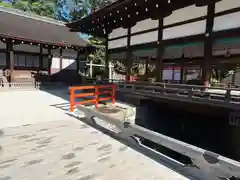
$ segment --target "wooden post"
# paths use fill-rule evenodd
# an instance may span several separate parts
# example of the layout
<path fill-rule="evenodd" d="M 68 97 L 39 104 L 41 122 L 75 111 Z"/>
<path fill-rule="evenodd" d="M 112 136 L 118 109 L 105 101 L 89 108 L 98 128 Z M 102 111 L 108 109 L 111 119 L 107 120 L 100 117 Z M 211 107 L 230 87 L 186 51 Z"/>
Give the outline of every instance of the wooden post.
<path fill-rule="evenodd" d="M 207 9 L 207 17 L 206 28 L 204 44 L 204 58 L 202 68 L 202 80 L 205 87 L 207 87 L 209 86 L 209 82 L 211 73 L 212 61 L 212 49 L 213 43 L 212 34 L 214 22 L 215 3 L 215 2 L 212 1 L 208 4 Z"/>
<path fill-rule="evenodd" d="M 39 61 L 39 69 L 40 71 L 43 70 L 43 46 L 44 45 L 40 44 L 40 48 Z"/>
<path fill-rule="evenodd" d="M 180 84 L 183 84 L 184 80 L 184 73 L 185 75 L 184 66 L 184 54 L 183 54 L 181 59 L 180 66 Z"/>
<path fill-rule="evenodd" d="M 6 55 L 6 60 L 7 68 L 9 72 L 8 81 L 11 82 L 12 82 L 12 77 L 13 79 L 12 75 L 14 68 L 14 57 L 13 48 L 13 44 L 11 39 L 7 39 L 6 44 L 6 50 L 7 48 Z"/>
<path fill-rule="evenodd" d="M 163 77 L 163 61 L 162 63 L 164 52 L 164 47 L 162 39 L 163 33 L 163 18 L 160 18 L 159 20 L 158 35 L 157 48 L 156 65 L 156 69 L 155 73 L 156 71 L 155 77 L 156 75 L 156 81 L 161 82 Z"/>
<path fill-rule="evenodd" d="M 112 104 L 116 104 L 115 103 L 116 89 L 116 84 L 112 84 Z"/>
<path fill-rule="evenodd" d="M 173 65 L 172 70 L 172 83 L 174 81 L 175 75 L 175 67 Z"/>
<path fill-rule="evenodd" d="M 73 112 L 74 111 L 75 101 L 75 91 L 73 87 L 72 87 L 69 89 L 70 93 L 70 112 Z"/>
<path fill-rule="evenodd" d="M 92 79 L 93 75 L 93 63 L 91 59 L 90 64 L 90 76 Z"/>
<path fill-rule="evenodd" d="M 76 68 L 77 74 L 79 74 L 80 68 L 80 52 L 78 49 L 77 53 L 76 64 Z"/>
<path fill-rule="evenodd" d="M 113 70 L 112 72 L 112 66 L 110 61 L 108 67 L 109 65 L 109 76 L 108 76 L 110 81 L 108 82 L 112 82 L 113 79 L 112 74 Z"/>
<path fill-rule="evenodd" d="M 60 67 L 59 67 L 61 72 L 62 68 L 63 70 L 63 57 L 62 53 L 63 55 L 63 50 L 61 46 L 60 49 Z"/>
<path fill-rule="evenodd" d="M 48 47 L 48 73 L 49 79 L 50 81 L 51 72 L 52 58 L 51 49 L 52 48 Z"/>
<path fill-rule="evenodd" d="M 145 62 L 145 78 L 143 79 L 148 80 L 148 73 L 149 75 L 148 68 L 149 62 L 151 59 L 151 57 L 148 57 Z"/>
<path fill-rule="evenodd" d="M 99 87 L 97 86 L 95 86 L 95 101 L 96 99 L 95 103 L 95 107 L 98 108 L 99 106 L 98 107 L 99 101 Z"/>
<path fill-rule="evenodd" d="M 109 42 L 108 37 L 108 32 L 107 34 L 105 46 L 106 50 L 105 48 L 105 76 L 107 77 L 104 77 L 108 79 L 109 77 L 109 60 L 108 45 L 108 40 Z"/>
<path fill-rule="evenodd" d="M 236 80 L 236 69 L 235 69 L 232 75 L 232 77 L 231 84 L 234 85 Z"/>
<path fill-rule="evenodd" d="M 127 55 L 126 60 L 127 62 L 125 63 L 127 67 L 126 68 L 126 72 L 127 70 L 126 75 L 126 81 L 130 81 L 131 71 L 133 62 L 131 61 L 133 61 L 132 57 L 131 42 L 131 29 L 129 26 L 127 33 Z"/>

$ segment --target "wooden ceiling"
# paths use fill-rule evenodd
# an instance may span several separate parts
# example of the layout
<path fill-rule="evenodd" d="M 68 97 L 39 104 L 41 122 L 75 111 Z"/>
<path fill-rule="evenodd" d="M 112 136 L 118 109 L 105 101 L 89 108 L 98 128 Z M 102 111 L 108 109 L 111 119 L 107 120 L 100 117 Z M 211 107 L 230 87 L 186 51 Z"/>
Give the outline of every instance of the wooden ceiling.
<path fill-rule="evenodd" d="M 153 19 L 160 19 L 158 18 L 169 16 L 174 10 L 183 8 L 192 5 L 196 4 L 196 6 L 204 6 L 210 3 L 216 2 L 221 0 L 183 0 L 185 1 L 177 0 L 119 0 L 114 3 L 104 8 L 99 10 L 80 20 L 65 25 L 73 32 L 80 32 L 96 36 L 103 37 L 112 32 L 112 30 L 121 27 L 126 28 L 134 26 L 138 22 L 142 20 L 150 18 Z"/>

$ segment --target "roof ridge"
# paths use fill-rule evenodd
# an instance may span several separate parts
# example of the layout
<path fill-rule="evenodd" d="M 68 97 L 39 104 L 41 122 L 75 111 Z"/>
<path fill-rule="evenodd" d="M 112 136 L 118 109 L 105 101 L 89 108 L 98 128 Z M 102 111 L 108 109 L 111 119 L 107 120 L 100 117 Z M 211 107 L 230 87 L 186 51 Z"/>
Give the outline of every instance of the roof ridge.
<path fill-rule="evenodd" d="M 27 18 L 28 18 L 41 21 L 57 25 L 64 26 L 65 26 L 66 23 L 64 21 L 60 21 L 50 18 L 38 15 L 31 13 L 25 12 L 20 10 L 8 8 L 6 8 L 2 6 L 0 6 L 0 12 L 4 12 L 20 16 Z"/>

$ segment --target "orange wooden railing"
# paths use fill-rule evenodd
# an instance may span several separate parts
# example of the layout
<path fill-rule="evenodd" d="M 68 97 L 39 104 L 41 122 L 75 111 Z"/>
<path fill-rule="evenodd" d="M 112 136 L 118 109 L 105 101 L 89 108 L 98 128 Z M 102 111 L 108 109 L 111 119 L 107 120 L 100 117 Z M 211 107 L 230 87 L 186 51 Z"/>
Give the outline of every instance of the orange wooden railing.
<path fill-rule="evenodd" d="M 98 108 L 98 105 L 100 101 L 104 101 L 111 100 L 114 105 L 115 101 L 116 85 L 114 84 L 110 84 L 112 85 L 108 85 L 82 86 L 74 86 L 69 88 L 70 92 L 70 112 L 73 112 L 76 105 L 88 104 L 89 103 L 94 103 L 96 108 Z M 84 100 L 83 100 L 76 102 L 76 98 L 85 98 L 87 97 L 92 97 L 92 99 Z M 89 93 L 83 92 L 75 92 L 78 91 L 83 91 L 85 90 L 91 90 L 94 91 Z M 104 95 L 105 94 L 109 95 L 109 97 L 100 97 L 100 95 Z"/>

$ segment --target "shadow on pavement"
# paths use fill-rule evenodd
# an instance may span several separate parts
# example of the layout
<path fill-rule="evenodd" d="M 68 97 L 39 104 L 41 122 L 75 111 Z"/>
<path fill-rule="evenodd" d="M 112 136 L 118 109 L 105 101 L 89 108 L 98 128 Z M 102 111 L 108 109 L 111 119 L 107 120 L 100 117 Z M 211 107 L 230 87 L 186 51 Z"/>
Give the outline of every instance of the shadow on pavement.
<path fill-rule="evenodd" d="M 185 166 L 185 165 L 174 160 L 168 157 L 167 156 L 147 147 L 139 144 L 134 138 L 130 139 L 123 139 L 117 134 L 104 127 L 97 124 L 93 121 L 91 122 L 85 118 L 78 118 L 78 117 L 68 113 L 69 109 L 69 103 L 67 102 L 65 103 L 50 105 L 53 107 L 58 108 L 64 111 L 70 116 L 74 117 L 82 122 L 87 124 L 93 128 L 94 128 L 109 136 L 114 139 L 126 145 L 150 158 L 159 163 L 173 170 L 192 180 L 202 180 L 211 179 L 215 180 L 217 178 L 210 178 L 208 175 L 204 176 L 200 170 L 196 167 L 192 166 Z M 49 88 L 43 87 L 39 89 L 43 91 L 63 99 L 67 101 L 69 101 L 69 95 L 68 86 L 64 85 L 60 86 L 62 87 L 53 88 Z M 121 94 L 117 94 L 117 100 L 119 99 L 121 100 L 126 98 L 121 98 Z M 134 104 L 136 104 L 132 102 L 128 102 L 126 103 Z"/>
<path fill-rule="evenodd" d="M 133 137 L 127 138 L 129 139 L 123 138 L 116 133 L 98 124 L 97 124 L 95 119 L 89 120 L 86 118 L 82 116 L 83 117 L 79 117 L 73 114 L 69 113 L 68 114 L 69 107 L 69 103 L 63 103 L 61 104 L 55 104 L 50 106 L 57 108 L 58 108 L 64 111 L 66 111 L 66 114 L 84 123 L 101 132 L 104 134 L 109 136 L 114 139 L 142 154 L 148 157 L 162 165 L 163 165 L 176 172 L 192 180 L 206 180 L 206 177 L 208 178 L 207 179 L 214 179 L 216 178 L 211 178 L 207 177 L 207 176 L 204 177 L 202 173 L 197 167 L 191 166 L 186 166 L 156 151 L 140 144 L 139 144 L 138 140 Z"/>

